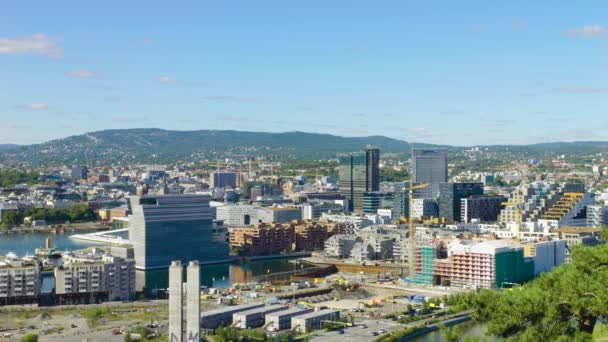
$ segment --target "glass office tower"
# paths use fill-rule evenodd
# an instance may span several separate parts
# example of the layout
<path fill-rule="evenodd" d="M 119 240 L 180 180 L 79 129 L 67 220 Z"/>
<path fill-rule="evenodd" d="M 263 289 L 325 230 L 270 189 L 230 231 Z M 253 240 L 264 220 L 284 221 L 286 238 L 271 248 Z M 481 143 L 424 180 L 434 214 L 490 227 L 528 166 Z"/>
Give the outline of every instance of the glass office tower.
<path fill-rule="evenodd" d="M 448 181 L 448 172 L 447 151 L 443 149 L 417 148 L 412 148 L 412 165 L 414 181 L 416 183 L 428 183 L 430 186 L 420 191 L 421 198 L 437 198 L 439 194 L 439 184 Z"/>

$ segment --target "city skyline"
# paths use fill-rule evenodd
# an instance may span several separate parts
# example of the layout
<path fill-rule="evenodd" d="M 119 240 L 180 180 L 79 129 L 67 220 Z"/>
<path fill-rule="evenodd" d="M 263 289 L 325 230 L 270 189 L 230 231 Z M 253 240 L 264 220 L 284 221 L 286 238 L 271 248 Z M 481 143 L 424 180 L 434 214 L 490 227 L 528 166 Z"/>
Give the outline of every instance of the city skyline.
<path fill-rule="evenodd" d="M 608 140 L 608 121 L 602 116 L 607 106 L 608 25 L 603 17 L 608 5 L 600 1 L 588 1 L 585 7 L 575 4 L 551 4 L 544 1 L 522 6 L 516 2 L 493 7 L 478 1 L 463 3 L 405 4 L 388 0 L 382 6 L 348 2 L 289 4 L 274 2 L 263 5 L 244 2 L 235 5 L 188 2 L 182 5 L 107 2 L 97 6 L 80 7 L 67 0 L 44 4 L 27 1 L 3 6 L 5 15 L 0 25 L 0 52 L 5 86 L 0 97 L 0 117 L 5 128 L 0 143 L 32 144 L 103 129 L 147 127 L 182 130 L 209 129 L 280 132 L 300 130 L 347 136 L 381 135 L 414 142 L 456 145 L 524 144 L 553 141 Z"/>

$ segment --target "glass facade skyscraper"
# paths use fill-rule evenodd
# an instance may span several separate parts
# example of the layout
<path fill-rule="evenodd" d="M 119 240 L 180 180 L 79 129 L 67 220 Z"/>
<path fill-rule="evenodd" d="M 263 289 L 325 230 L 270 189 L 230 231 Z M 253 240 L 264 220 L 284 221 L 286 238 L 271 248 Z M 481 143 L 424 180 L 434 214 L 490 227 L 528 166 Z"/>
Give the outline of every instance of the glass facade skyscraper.
<path fill-rule="evenodd" d="M 209 198 L 205 195 L 179 195 L 133 197 L 129 198 L 132 214 L 130 218 L 129 239 L 134 248 L 136 268 L 142 270 L 168 268 L 172 260 L 180 260 L 185 263 L 191 261 L 198 261 L 202 263 L 215 262 L 229 259 L 229 246 L 224 240 L 224 236 L 214 234 L 211 211 L 209 205 Z"/>
<path fill-rule="evenodd" d="M 352 153 L 339 157 L 340 164 L 339 171 L 340 191 L 349 201 L 349 211 L 353 211 L 359 213 L 363 213 L 363 193 L 368 192 L 379 191 L 379 159 L 380 153 L 377 148 L 367 147 L 365 151 Z"/>
<path fill-rule="evenodd" d="M 436 198 L 439 194 L 439 184 L 448 181 L 448 172 L 447 151 L 444 149 L 414 148 L 412 150 L 412 159 L 413 181 L 416 183 L 428 183 L 430 186 L 420 190 L 420 198 Z"/>
<path fill-rule="evenodd" d="M 461 222 L 461 201 L 463 198 L 467 198 L 471 196 L 483 195 L 484 188 L 483 183 L 440 183 L 440 192 L 438 200 L 439 208 L 439 217 L 442 217 L 451 222 Z"/>

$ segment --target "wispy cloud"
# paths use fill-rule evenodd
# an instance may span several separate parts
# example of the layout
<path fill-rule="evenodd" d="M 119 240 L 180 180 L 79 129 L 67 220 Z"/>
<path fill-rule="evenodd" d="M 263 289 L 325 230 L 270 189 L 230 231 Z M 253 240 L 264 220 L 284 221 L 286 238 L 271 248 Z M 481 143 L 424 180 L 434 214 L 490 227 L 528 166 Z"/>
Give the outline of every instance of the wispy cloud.
<path fill-rule="evenodd" d="M 162 76 L 160 77 L 159 78 L 159 82 L 162 83 L 167 84 L 171 84 L 176 83 L 176 80 L 168 76 Z"/>
<path fill-rule="evenodd" d="M 593 38 L 608 38 L 608 28 L 598 25 L 589 25 L 584 27 L 571 29 L 565 32 L 565 35 L 572 37 Z"/>
<path fill-rule="evenodd" d="M 67 72 L 65 74 L 66 76 L 76 78 L 93 78 L 97 77 L 97 74 L 95 72 L 88 70 L 77 70 L 79 71 L 75 71 Z"/>
<path fill-rule="evenodd" d="M 39 110 L 45 110 L 49 109 L 49 108 L 48 104 L 44 103 L 29 103 L 31 104 L 27 104 L 18 106 L 18 108 L 26 110 L 36 111 Z"/>
<path fill-rule="evenodd" d="M 26 37 L 0 38 L 0 54 L 40 54 L 56 58 L 62 56 L 63 48 L 58 44 L 63 40 L 61 37 L 55 38 L 51 38 L 44 34 L 38 33 Z"/>
<path fill-rule="evenodd" d="M 581 94 L 585 94 L 602 93 L 608 91 L 608 88 L 591 87 L 571 86 L 563 86 L 565 87 L 560 87 L 556 89 L 556 91 L 564 93 Z"/>
<path fill-rule="evenodd" d="M 208 96 L 204 98 L 205 100 L 214 101 L 234 102 L 235 103 L 251 102 L 255 102 L 254 98 L 225 95 L 221 95 L 219 96 Z"/>

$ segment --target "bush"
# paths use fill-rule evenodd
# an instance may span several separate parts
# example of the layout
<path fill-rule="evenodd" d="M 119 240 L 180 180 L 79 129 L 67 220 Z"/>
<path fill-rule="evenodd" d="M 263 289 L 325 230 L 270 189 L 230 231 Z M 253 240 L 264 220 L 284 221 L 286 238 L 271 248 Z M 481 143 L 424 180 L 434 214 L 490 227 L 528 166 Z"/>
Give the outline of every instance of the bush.
<path fill-rule="evenodd" d="M 38 340 L 38 335 L 34 333 L 28 333 L 20 339 L 20 342 L 37 342 Z"/>

